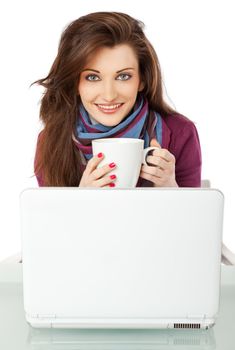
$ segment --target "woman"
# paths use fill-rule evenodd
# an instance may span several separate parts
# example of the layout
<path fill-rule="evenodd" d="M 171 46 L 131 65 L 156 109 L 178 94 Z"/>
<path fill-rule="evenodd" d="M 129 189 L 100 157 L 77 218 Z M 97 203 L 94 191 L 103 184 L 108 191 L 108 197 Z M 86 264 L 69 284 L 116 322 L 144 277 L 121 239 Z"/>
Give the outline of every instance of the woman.
<path fill-rule="evenodd" d="M 41 102 L 40 117 L 44 125 L 43 131 L 39 134 L 35 159 L 35 172 L 40 186 L 115 187 L 115 175 L 111 174 L 117 164 L 107 164 L 100 168 L 96 168 L 105 155 L 92 155 L 91 141 L 98 138 L 117 137 L 131 137 L 144 139 L 144 147 L 153 146 L 159 147 L 147 157 L 148 165 L 142 165 L 139 180 L 137 186 L 174 187 L 200 187 L 201 179 L 201 150 L 197 131 L 193 122 L 170 107 L 163 98 L 161 70 L 155 50 L 143 33 L 143 23 L 126 14 L 114 12 L 97 12 L 81 17 L 69 24 L 62 34 L 56 58 L 47 77 L 34 82 L 45 87 L 45 92 Z"/>

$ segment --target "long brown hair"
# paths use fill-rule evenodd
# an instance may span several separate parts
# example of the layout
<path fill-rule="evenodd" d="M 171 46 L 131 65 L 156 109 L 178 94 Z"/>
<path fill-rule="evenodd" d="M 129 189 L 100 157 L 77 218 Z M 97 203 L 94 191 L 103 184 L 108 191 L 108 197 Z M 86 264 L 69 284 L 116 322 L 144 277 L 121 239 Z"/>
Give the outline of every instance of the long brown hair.
<path fill-rule="evenodd" d="M 125 43 L 131 46 L 136 54 L 139 62 L 140 77 L 144 84 L 143 93 L 148 100 L 150 108 L 164 115 L 175 112 L 163 99 L 161 71 L 157 54 L 143 32 L 144 24 L 126 14 L 117 12 L 96 12 L 81 17 L 69 24 L 62 33 L 59 44 L 57 55 L 47 76 L 32 83 L 45 87 L 45 91 L 41 100 L 40 111 L 40 118 L 45 126 L 39 137 L 35 161 L 35 174 L 43 177 L 43 186 L 78 186 L 82 175 L 82 164 L 80 154 L 73 141 L 71 136 L 74 131 L 77 115 L 77 107 L 80 102 L 77 89 L 81 72 L 89 58 L 101 47 L 112 47 L 116 45 Z"/>

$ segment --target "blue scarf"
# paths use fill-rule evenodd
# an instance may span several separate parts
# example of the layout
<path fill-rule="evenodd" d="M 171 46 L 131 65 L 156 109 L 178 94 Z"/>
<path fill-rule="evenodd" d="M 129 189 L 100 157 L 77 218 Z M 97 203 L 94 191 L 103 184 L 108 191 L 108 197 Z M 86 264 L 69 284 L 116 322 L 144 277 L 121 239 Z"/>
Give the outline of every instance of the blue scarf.
<path fill-rule="evenodd" d="M 92 156 L 92 148 L 91 141 L 95 139 L 120 137 L 125 138 L 136 138 L 144 140 L 144 148 L 148 147 L 152 138 L 156 138 L 159 144 L 162 145 L 162 119 L 159 113 L 149 110 L 148 106 L 148 102 L 140 93 L 130 114 L 121 122 L 115 126 L 105 126 L 101 124 L 97 124 L 93 125 L 89 116 L 89 115 L 82 104 L 79 105 L 75 134 L 75 139 L 74 140 L 76 145 L 82 152 L 88 161 Z"/>

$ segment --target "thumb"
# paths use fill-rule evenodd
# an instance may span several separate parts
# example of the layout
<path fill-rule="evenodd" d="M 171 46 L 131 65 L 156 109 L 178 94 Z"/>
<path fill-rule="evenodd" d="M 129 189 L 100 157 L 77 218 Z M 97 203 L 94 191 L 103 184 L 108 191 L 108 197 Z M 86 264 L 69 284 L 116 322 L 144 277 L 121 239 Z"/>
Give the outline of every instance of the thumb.
<path fill-rule="evenodd" d="M 153 138 L 150 143 L 150 147 L 157 147 L 161 148 L 161 146 L 157 141 L 155 138 Z"/>

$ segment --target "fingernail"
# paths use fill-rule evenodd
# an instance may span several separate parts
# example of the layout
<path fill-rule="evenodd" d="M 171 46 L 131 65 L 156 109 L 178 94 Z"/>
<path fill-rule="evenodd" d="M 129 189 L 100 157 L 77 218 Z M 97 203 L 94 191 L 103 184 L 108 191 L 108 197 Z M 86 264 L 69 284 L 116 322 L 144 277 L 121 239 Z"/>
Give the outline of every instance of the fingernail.
<path fill-rule="evenodd" d="M 114 175 L 110 175 L 110 177 L 111 179 L 115 179 L 116 177 L 116 175 L 112 174 Z"/>
<path fill-rule="evenodd" d="M 98 156 L 98 158 L 101 158 L 103 155 L 103 153 L 99 153 Z"/>
<path fill-rule="evenodd" d="M 109 164 L 110 169 L 111 168 L 113 168 L 117 165 L 114 163 L 115 162 Z"/>
<path fill-rule="evenodd" d="M 115 184 L 114 183 L 110 183 L 109 186 L 110 187 L 115 187 Z"/>

